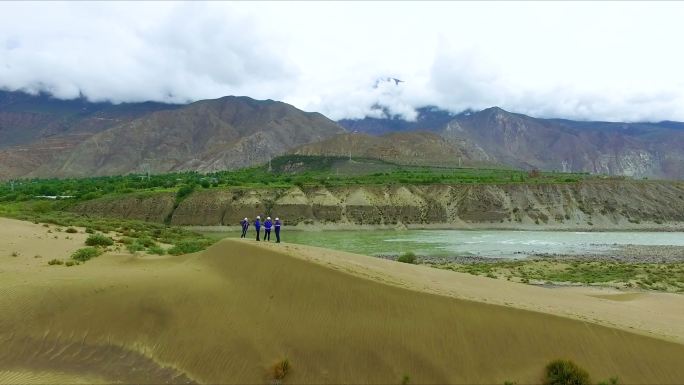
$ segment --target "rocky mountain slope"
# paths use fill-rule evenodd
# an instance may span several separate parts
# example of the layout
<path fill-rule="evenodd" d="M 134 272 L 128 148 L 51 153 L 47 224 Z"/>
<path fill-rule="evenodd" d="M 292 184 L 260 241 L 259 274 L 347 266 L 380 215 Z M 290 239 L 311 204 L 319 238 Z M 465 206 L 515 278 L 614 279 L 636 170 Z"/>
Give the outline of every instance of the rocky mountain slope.
<path fill-rule="evenodd" d="M 323 226 L 370 225 L 423 227 L 438 226 L 461 228 L 484 227 L 519 228 L 534 228 L 599 229 L 637 229 L 673 226 L 683 227 L 684 221 L 684 182 L 612 181 L 594 181 L 580 183 L 553 184 L 457 185 L 416 185 L 321 187 L 278 189 L 208 189 L 195 192 L 182 201 L 176 201 L 173 193 L 136 194 L 98 199 L 81 203 L 71 210 L 85 215 L 106 216 L 167 222 L 178 225 L 236 225 L 241 218 L 262 215 L 280 216 L 287 225 L 314 224 L 319 228 Z"/>
<path fill-rule="evenodd" d="M 32 95 L 20 92 L 0 91 L 0 179 L 33 175 L 52 176 L 47 174 L 35 174 L 36 170 L 54 163 L 67 153 L 92 136 L 109 128 L 134 120 L 152 112 L 175 109 L 181 106 L 158 103 L 124 103 L 116 105 L 111 103 L 93 103 L 82 98 L 71 100 L 59 100 L 45 94 Z"/>
<path fill-rule="evenodd" d="M 75 136 L 78 142 L 80 137 L 94 134 L 115 126 L 132 120 L 155 111 L 175 109 L 181 106 L 177 105 L 149 102 L 113 104 L 105 102 L 95 103 L 82 98 L 70 100 L 60 100 L 45 94 L 33 95 L 21 92 L 0 91 L 0 149 L 6 148 L 18 145 L 25 145 L 46 139 L 60 138 L 60 141 L 68 140 L 69 136 Z"/>
<path fill-rule="evenodd" d="M 412 132 L 392 133 L 380 136 L 373 136 L 361 133 L 350 133 L 342 134 L 326 140 L 302 146 L 292 151 L 293 154 L 302 155 L 353 156 L 351 157 L 374 158 L 406 165 L 471 166 L 493 165 L 492 159 L 479 146 L 457 137 L 447 138 L 433 133 L 420 131 Z"/>
<path fill-rule="evenodd" d="M 0 152 L 0 176 L 34 176 L 49 177 L 105 175 L 122 174 L 149 170 L 154 173 L 183 170 L 211 171 L 243 167 L 265 162 L 271 157 L 303 144 L 323 140 L 343 132 L 343 128 L 320 114 L 304 112 L 284 103 L 269 100 L 259 101 L 245 97 L 225 97 L 220 99 L 199 101 L 182 107 L 150 112 L 139 117 L 102 129 L 95 133 L 80 136 L 78 141 L 62 140 L 66 136 L 50 137 L 51 143 L 59 139 L 63 141 L 51 146 L 45 144 L 48 139 L 37 140 L 26 145 L 13 146 Z M 50 161 L 33 161 L 36 157 Z"/>
<path fill-rule="evenodd" d="M 366 119 L 349 122 L 344 121 L 344 125 L 360 132 L 369 133 L 403 131 L 414 129 L 430 130 L 448 139 L 463 140 L 482 150 L 491 161 L 516 167 L 577 172 L 581 171 L 617 175 L 679 179 L 684 179 L 684 124 L 676 122 L 638 123 L 586 122 L 556 119 L 540 119 L 520 114 L 512 113 L 494 107 L 477 112 L 466 112 L 453 115 L 449 121 L 440 126 L 421 122 L 440 122 L 445 116 L 444 111 L 420 110 L 419 119 L 402 125 L 396 118 L 378 119 Z"/>

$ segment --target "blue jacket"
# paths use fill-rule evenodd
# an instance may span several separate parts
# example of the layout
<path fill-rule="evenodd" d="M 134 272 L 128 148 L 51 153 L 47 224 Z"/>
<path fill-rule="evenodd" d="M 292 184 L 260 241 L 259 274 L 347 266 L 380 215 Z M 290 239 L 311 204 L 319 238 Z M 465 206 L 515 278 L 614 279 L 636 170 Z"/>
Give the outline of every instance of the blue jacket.
<path fill-rule="evenodd" d="M 249 221 L 241 220 L 240 223 L 243 229 L 244 228 L 248 228 L 249 226 Z"/>
<path fill-rule="evenodd" d="M 270 220 L 266 220 L 264 223 L 264 226 L 266 230 L 270 230 L 272 227 L 272 222 Z"/>
<path fill-rule="evenodd" d="M 277 220 L 274 225 L 276 228 L 280 228 L 281 226 L 281 224 L 279 220 Z"/>
<path fill-rule="evenodd" d="M 257 219 L 254 223 L 255 228 L 258 230 L 260 229 L 261 225 L 260 220 Z"/>

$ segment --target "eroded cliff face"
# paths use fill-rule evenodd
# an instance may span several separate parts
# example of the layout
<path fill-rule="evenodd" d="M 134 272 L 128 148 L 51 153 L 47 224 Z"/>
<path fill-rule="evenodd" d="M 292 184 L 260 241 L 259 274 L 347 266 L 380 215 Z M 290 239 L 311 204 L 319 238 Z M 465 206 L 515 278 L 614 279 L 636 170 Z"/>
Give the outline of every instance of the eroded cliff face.
<path fill-rule="evenodd" d="M 571 228 L 636 226 L 642 224 L 684 223 L 684 182 L 596 181 L 573 184 L 506 185 L 358 186 L 325 188 L 255 189 L 213 189 L 197 191 L 180 202 L 174 202 L 174 194 L 166 193 L 89 201 L 78 205 L 72 210 L 85 214 L 168 222 L 174 225 L 214 226 L 219 225 L 237 225 L 244 216 L 253 219 L 256 215 L 280 217 L 289 225 L 382 225 L 393 226 L 446 225 L 455 227 L 475 225 L 552 225 Z"/>
<path fill-rule="evenodd" d="M 153 194 L 131 194 L 127 196 L 112 198 L 104 198 L 83 202 L 74 207 L 72 211 L 88 216 L 93 216 L 140 220 L 154 222 L 164 222 L 174 212 L 175 198 L 175 193 L 157 193 Z"/>

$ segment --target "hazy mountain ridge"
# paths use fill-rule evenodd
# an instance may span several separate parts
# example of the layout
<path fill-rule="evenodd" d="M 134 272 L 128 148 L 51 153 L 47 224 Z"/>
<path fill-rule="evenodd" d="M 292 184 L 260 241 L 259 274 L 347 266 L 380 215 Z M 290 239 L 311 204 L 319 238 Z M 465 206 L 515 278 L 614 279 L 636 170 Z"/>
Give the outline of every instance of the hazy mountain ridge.
<path fill-rule="evenodd" d="M 626 123 L 575 121 L 564 119 L 539 119 L 493 107 L 477 112 L 454 113 L 434 107 L 419 108 L 414 122 L 394 116 L 383 118 L 345 119 L 336 123 L 317 113 L 304 112 L 284 103 L 269 100 L 260 101 L 245 97 L 227 97 L 184 105 L 169 105 L 157 103 L 92 103 L 83 98 L 63 101 L 44 94 L 33 95 L 17 92 L 0 91 L 0 178 L 104 175 L 148 171 L 156 173 L 181 170 L 207 171 L 237 168 L 265 163 L 270 157 L 286 153 L 318 155 L 346 155 L 351 151 L 354 156 L 371 157 L 399 163 L 462 166 L 505 165 L 528 169 L 579 171 L 641 177 L 684 179 L 684 123 L 667 121 L 656 123 Z"/>
<path fill-rule="evenodd" d="M 0 97 L 0 178 L 27 177 L 54 177 L 123 174 L 148 170 L 155 173 L 182 170 L 207 171 L 242 167 L 265 162 L 271 157 L 303 144 L 322 140 L 343 132 L 343 128 L 320 114 L 304 112 L 284 103 L 269 100 L 260 101 L 245 97 L 229 97 L 200 101 L 186 105 L 167 105 L 159 103 L 130 103 L 126 104 L 94 103 L 81 99 L 62 101 L 47 96 L 2 91 Z"/>
<path fill-rule="evenodd" d="M 463 140 L 482 150 L 492 162 L 529 169 L 534 168 L 564 171 L 581 171 L 638 177 L 650 177 L 684 179 L 684 123 L 666 121 L 655 123 L 627 123 L 576 121 L 561 119 L 541 119 L 506 111 L 496 106 L 477 112 L 468 112 L 457 114 L 441 127 L 430 127 L 430 130 L 446 138 Z M 345 122 L 345 127 L 353 127 L 356 131 L 364 133 L 392 132 L 395 127 L 402 127 L 396 131 L 405 131 L 397 119 L 371 119 L 367 118 L 353 123 Z M 421 121 L 430 121 L 430 110 L 422 110 L 420 119 L 415 122 L 405 123 L 415 126 Z M 439 112 L 439 116 L 444 116 L 443 112 Z"/>
<path fill-rule="evenodd" d="M 272 101 L 259 101 L 245 97 L 225 97 L 220 99 L 199 101 L 177 109 L 165 111 L 157 111 L 126 123 L 110 128 L 87 139 L 55 162 L 45 165 L 30 174 L 37 176 L 51 175 L 59 176 L 111 175 L 148 170 L 155 173 L 184 170 L 210 171 L 242 167 L 265 162 L 270 157 L 281 154 L 289 149 L 305 143 L 322 140 L 344 131 L 340 126 L 319 114 L 304 112 L 284 103 Z"/>

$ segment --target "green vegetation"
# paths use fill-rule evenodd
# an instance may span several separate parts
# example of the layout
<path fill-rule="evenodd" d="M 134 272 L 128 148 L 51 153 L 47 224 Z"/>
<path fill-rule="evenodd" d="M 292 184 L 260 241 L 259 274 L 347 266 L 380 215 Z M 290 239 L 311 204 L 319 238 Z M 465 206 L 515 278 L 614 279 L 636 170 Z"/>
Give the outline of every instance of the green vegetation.
<path fill-rule="evenodd" d="M 63 261 L 58 259 L 53 259 L 49 261 L 48 260 L 48 265 L 62 265 L 63 263 Z"/>
<path fill-rule="evenodd" d="M 399 256 L 397 259 L 398 262 L 413 264 L 416 264 L 416 255 L 412 252 L 406 252 Z"/>
<path fill-rule="evenodd" d="M 174 252 L 181 254 L 183 250 L 200 251 L 216 241 L 203 235 L 177 227 L 169 226 L 164 224 L 112 218 L 90 217 L 66 211 L 70 204 L 67 200 L 44 201 L 39 199 L 19 202 L 0 202 L 0 216 L 9 217 L 38 223 L 51 224 L 64 227 L 83 227 L 89 235 L 86 245 L 93 246 L 108 247 L 114 245 L 114 239 L 103 234 L 111 233 L 125 245 L 135 242 L 137 246 L 131 246 L 138 251 L 146 250 L 155 254 L 161 253 L 159 243 L 174 246 Z"/>
<path fill-rule="evenodd" d="M 85 247 L 87 248 L 82 248 L 76 251 L 71 255 L 71 259 L 81 262 L 85 262 L 102 254 L 102 249 L 95 247 Z"/>
<path fill-rule="evenodd" d="M 151 254 L 162 255 L 166 254 L 166 250 L 160 246 L 158 245 L 153 245 L 148 248 L 148 252 Z"/>
<path fill-rule="evenodd" d="M 93 235 L 89 235 L 85 242 L 86 245 L 91 246 L 98 246 L 105 247 L 113 245 L 114 242 L 111 238 L 106 236 L 102 234 L 91 234 Z"/>
<path fill-rule="evenodd" d="M 208 239 L 192 239 L 190 240 L 184 240 L 176 243 L 173 247 L 168 250 L 168 253 L 172 255 L 178 255 L 192 253 L 200 251 L 204 249 L 214 242 Z"/>
<path fill-rule="evenodd" d="M 480 262 L 464 264 L 432 264 L 431 266 L 439 268 L 494 278 L 503 278 L 513 281 L 528 283 L 559 283 L 588 284 L 621 287 L 636 287 L 652 290 L 684 293 L 684 262 L 656 263 L 645 263 L 571 260 L 565 261 L 537 259 L 493 262 Z"/>
<path fill-rule="evenodd" d="M 544 385 L 590 385 L 590 380 L 588 372 L 578 366 L 574 362 L 567 360 L 554 360 L 546 366 L 545 371 L 546 378 L 544 380 Z"/>
<path fill-rule="evenodd" d="M 0 184 L 0 202 L 19 202 L 41 198 L 45 205 L 36 205 L 35 210 L 49 211 L 50 204 L 44 197 L 54 197 L 50 200 L 84 201 L 108 195 L 162 191 L 176 192 L 177 199 L 182 200 L 198 188 L 204 189 L 222 187 L 271 187 L 359 185 L 412 184 L 451 184 L 574 183 L 593 177 L 586 173 L 528 172 L 510 169 L 486 169 L 419 166 L 405 166 L 372 159 L 355 159 L 351 161 L 344 157 L 335 157 L 288 155 L 272 159 L 271 169 L 266 165 L 237 170 L 202 174 L 195 172 L 168 173 L 148 176 L 132 174 L 121 176 L 96 177 L 76 179 L 25 179 Z"/>
<path fill-rule="evenodd" d="M 126 247 L 127 251 L 133 254 L 137 253 L 137 252 L 145 250 L 145 247 L 140 243 L 135 240 L 132 241 L 126 244 Z"/>
<path fill-rule="evenodd" d="M 77 233 L 78 231 L 74 228 L 72 227 L 70 227 L 65 230 L 66 233 Z"/>

